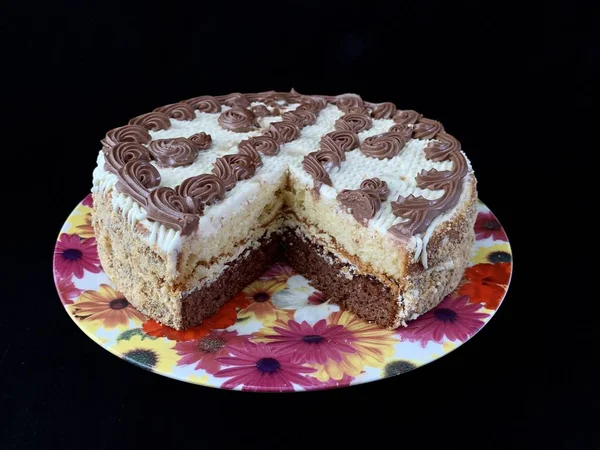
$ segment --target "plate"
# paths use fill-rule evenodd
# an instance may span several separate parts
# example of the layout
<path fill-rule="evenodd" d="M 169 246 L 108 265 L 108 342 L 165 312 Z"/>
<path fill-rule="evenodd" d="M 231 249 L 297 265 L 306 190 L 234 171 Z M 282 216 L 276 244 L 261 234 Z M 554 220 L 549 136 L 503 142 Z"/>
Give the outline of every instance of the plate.
<path fill-rule="evenodd" d="M 184 331 L 178 331 L 155 322 L 133 308 L 104 273 L 98 257 L 91 219 L 92 198 L 89 194 L 69 216 L 58 237 L 54 254 L 54 277 L 59 296 L 67 313 L 84 333 L 102 347 L 126 361 L 161 375 L 199 385 L 224 389 L 270 392 L 314 390 L 342 387 L 374 381 L 401 374 L 429 363 L 449 353 L 469 340 L 488 323 L 502 302 L 510 281 L 512 270 L 511 249 L 505 232 L 492 212 L 483 203 L 478 203 L 478 215 L 475 225 L 476 241 L 472 250 L 470 263 L 458 288 L 431 311 L 395 331 L 386 330 L 366 322 L 328 302 L 324 295 L 310 286 L 309 281 L 284 264 L 276 264 L 200 325 Z"/>

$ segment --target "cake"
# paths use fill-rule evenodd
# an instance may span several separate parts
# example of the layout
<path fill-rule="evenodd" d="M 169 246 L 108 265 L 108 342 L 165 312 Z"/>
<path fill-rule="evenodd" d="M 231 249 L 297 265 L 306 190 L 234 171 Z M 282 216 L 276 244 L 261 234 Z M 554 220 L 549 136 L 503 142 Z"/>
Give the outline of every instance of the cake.
<path fill-rule="evenodd" d="M 106 133 L 93 175 L 93 221 L 102 267 L 132 305 L 156 321 L 179 330 L 198 325 L 281 257 L 336 305 L 384 328 L 395 329 L 433 308 L 458 285 L 468 261 L 474 238 L 473 227 L 476 214 L 476 178 L 458 140 L 446 131 L 442 124 L 411 110 L 399 110 L 392 102 L 370 103 L 353 93 L 335 96 L 303 95 L 293 91 L 203 96 L 160 107 Z"/>

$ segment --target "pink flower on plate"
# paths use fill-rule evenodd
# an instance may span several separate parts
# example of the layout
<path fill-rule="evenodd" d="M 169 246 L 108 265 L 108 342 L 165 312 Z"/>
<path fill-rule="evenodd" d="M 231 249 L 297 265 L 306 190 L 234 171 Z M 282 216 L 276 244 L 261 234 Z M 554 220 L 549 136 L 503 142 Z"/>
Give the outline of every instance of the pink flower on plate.
<path fill-rule="evenodd" d="M 482 240 L 491 237 L 495 240 L 507 241 L 507 237 L 502 227 L 494 215 L 489 211 L 487 212 L 480 212 L 477 217 L 476 222 L 474 227 L 477 240 Z"/>
<path fill-rule="evenodd" d="M 56 281 L 57 289 L 59 293 L 59 296 L 63 304 L 66 305 L 73 304 L 75 299 L 81 294 L 82 290 L 75 287 L 73 282 L 72 282 L 71 278 L 65 278 L 57 277 Z"/>
<path fill-rule="evenodd" d="M 303 374 L 314 373 L 316 369 L 304 366 L 292 361 L 292 355 L 281 350 L 273 348 L 265 344 L 245 341 L 240 345 L 233 345 L 229 347 L 229 351 L 232 356 L 215 358 L 223 365 L 234 366 L 219 371 L 213 375 L 218 378 L 229 378 L 220 386 L 225 389 L 233 389 L 239 386 L 245 391 L 276 391 L 281 392 L 294 391 L 293 383 L 303 387 L 308 387 L 314 384 L 313 380 Z"/>
<path fill-rule="evenodd" d="M 411 342 L 420 342 L 423 349 L 431 341 L 441 344 L 444 338 L 452 341 L 465 341 L 483 326 L 487 313 L 478 312 L 482 307 L 480 303 L 473 304 L 469 302 L 469 296 L 461 296 L 454 298 L 447 296 L 437 307 L 416 319 L 409 322 L 407 327 L 399 328 L 397 332 L 400 337 Z"/>
<path fill-rule="evenodd" d="M 62 233 L 55 248 L 54 257 L 54 265 L 55 269 L 62 278 L 69 278 L 74 275 L 77 278 L 82 278 L 84 274 L 84 269 L 92 273 L 101 273 L 101 267 L 97 252 L 95 238 L 81 239 L 78 235 Z"/>
<path fill-rule="evenodd" d="M 81 203 L 82 205 L 87 206 L 91 208 L 93 208 L 93 199 L 92 194 L 88 194 Z"/>
<path fill-rule="evenodd" d="M 315 291 L 308 297 L 307 302 L 311 305 L 319 305 L 325 303 L 327 300 L 322 292 L 318 291 Z"/>
<path fill-rule="evenodd" d="M 238 335 L 237 331 L 213 330 L 209 334 L 199 339 L 187 341 L 179 342 L 173 347 L 182 358 L 177 362 L 177 366 L 182 366 L 195 364 L 195 370 L 202 369 L 211 374 L 218 372 L 221 368 L 221 363 L 216 360 L 216 358 L 228 356 L 228 351 L 227 346 L 232 343 L 239 342 L 242 338 Z"/>
<path fill-rule="evenodd" d="M 292 354 L 294 361 L 301 363 L 318 364 L 324 364 L 331 360 L 338 362 L 342 361 L 344 353 L 355 353 L 356 349 L 351 344 L 354 340 L 354 334 L 340 325 L 328 325 L 326 319 L 321 319 L 313 326 L 305 321 L 299 323 L 293 320 L 276 322 L 272 328 L 261 333 L 261 337 L 273 347 Z"/>

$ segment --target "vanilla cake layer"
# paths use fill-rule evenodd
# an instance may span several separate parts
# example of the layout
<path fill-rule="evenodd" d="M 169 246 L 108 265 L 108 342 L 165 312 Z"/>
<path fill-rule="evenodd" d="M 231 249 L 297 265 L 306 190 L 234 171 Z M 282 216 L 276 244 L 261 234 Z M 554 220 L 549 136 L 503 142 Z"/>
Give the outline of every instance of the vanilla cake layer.
<path fill-rule="evenodd" d="M 284 228 L 294 233 L 302 241 L 315 246 L 304 250 L 320 254 L 350 284 L 354 276 L 367 276 L 384 286 L 390 298 L 386 317 L 367 318 L 391 329 L 430 309 L 456 286 L 465 267 L 473 239 L 472 225 L 475 219 L 476 183 L 470 164 L 462 152 L 467 169 L 456 203 L 436 216 L 427 229 L 407 237 L 389 231 L 406 220 L 394 214 L 393 205 L 397 198 L 419 197 L 434 202 L 445 195 L 444 188 L 419 188 L 419 173 L 430 170 L 448 174 L 456 169 L 454 159 L 438 160 L 428 157 L 428 147 L 436 142 L 436 135 L 407 139 L 399 154 L 384 158 L 373 157 L 363 150 L 366 139 L 385 133 L 397 123 L 396 116 L 376 118 L 375 106 L 370 106 L 363 115 L 372 114 L 370 128 L 358 131 L 356 144 L 345 152 L 340 164 L 323 164 L 331 183 L 320 184 L 302 163 L 307 155 L 320 150 L 323 136 L 334 131 L 349 113 L 339 102 L 332 101 L 316 114 L 314 123 L 304 125 L 296 136 L 288 142 L 280 142 L 278 154 L 260 153 L 260 163 L 251 177 L 238 179 L 219 201 L 204 205 L 196 228 L 186 233 L 171 224 L 148 218 L 147 200 L 135 199 L 117 187 L 126 175 L 106 169 L 106 161 L 111 149 L 100 151 L 94 175 L 94 221 L 101 260 L 108 274 L 133 305 L 155 319 L 178 329 L 198 323 L 214 308 L 204 308 L 198 302 L 209 302 L 202 295 L 232 277 L 228 272 L 242 260 L 271 261 Z M 222 115 L 232 107 L 224 101 L 219 112 L 195 111 L 183 121 L 170 117 L 166 129 L 148 131 L 151 141 L 140 144 L 148 148 L 155 140 L 193 136 L 201 132 L 209 134 L 212 140 L 210 147 L 199 152 L 189 164 L 164 167 L 153 158 L 149 161 L 161 178 L 145 195 L 159 188 L 175 188 L 188 178 L 203 174 L 210 174 L 219 158 L 240 153 L 239 144 L 246 139 L 263 135 L 270 124 L 283 121 L 286 113 L 294 112 L 304 101 L 295 93 L 293 101 L 252 101 L 245 108 L 262 107 L 273 116 L 255 118 L 254 129 L 236 132 L 222 128 Z M 372 217 L 362 223 L 337 198 L 343 190 L 357 190 L 364 180 L 374 178 L 384 181 L 389 191 Z M 187 309 L 201 316 L 186 317 L 186 299 L 190 299 Z M 331 293 L 331 298 L 343 305 L 349 303 Z"/>

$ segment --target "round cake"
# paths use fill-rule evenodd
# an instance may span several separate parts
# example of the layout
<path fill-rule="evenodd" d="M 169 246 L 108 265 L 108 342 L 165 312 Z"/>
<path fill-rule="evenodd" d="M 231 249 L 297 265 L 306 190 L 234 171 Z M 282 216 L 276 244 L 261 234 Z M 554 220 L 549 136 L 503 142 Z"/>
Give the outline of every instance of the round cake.
<path fill-rule="evenodd" d="M 102 266 L 116 286 L 137 309 L 159 322 L 180 330 L 199 324 L 278 259 L 284 259 L 326 296 L 328 300 L 384 328 L 396 328 L 433 308 L 458 285 L 467 264 L 474 239 L 473 226 L 476 214 L 476 179 L 458 140 L 446 131 L 442 124 L 411 110 L 400 110 L 392 103 L 369 103 L 354 93 L 335 96 L 303 95 L 293 90 L 289 93 L 273 92 L 198 97 L 161 107 L 131 119 L 129 123 L 109 131 L 103 139 L 93 177 L 93 222 Z"/>

